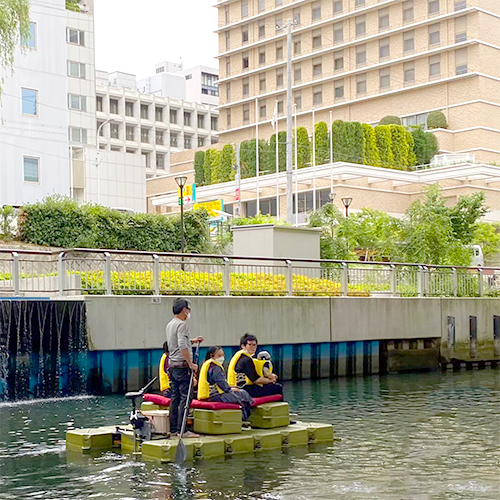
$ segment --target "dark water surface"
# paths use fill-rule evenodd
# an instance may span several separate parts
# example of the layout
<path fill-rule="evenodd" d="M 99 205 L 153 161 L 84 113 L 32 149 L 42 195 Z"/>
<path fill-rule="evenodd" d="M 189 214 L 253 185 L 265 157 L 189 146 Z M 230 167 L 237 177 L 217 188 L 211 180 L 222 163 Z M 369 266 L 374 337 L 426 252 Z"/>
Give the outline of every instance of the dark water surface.
<path fill-rule="evenodd" d="M 285 389 L 292 408 L 305 420 L 334 423 L 337 441 L 332 445 L 300 448 L 201 461 L 181 467 L 140 462 L 129 456 L 108 452 L 93 457 L 65 451 L 64 434 L 67 427 L 118 424 L 126 421 L 129 404 L 121 396 L 50 400 L 28 403 L 0 403 L 0 499 L 187 499 L 294 499 L 298 500 L 343 499 L 383 500 L 472 499 L 500 499 L 500 369 L 469 372 L 400 375 L 347 380 L 287 383 Z"/>

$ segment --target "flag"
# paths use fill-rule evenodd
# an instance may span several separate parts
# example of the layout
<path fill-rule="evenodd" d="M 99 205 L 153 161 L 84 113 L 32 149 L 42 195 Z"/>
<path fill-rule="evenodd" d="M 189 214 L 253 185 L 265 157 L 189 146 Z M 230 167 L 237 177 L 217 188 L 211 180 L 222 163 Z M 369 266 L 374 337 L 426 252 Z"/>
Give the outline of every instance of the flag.
<path fill-rule="evenodd" d="M 271 122 L 272 128 L 275 129 L 277 124 L 278 118 L 278 102 L 277 100 L 275 104 L 274 113 Z"/>

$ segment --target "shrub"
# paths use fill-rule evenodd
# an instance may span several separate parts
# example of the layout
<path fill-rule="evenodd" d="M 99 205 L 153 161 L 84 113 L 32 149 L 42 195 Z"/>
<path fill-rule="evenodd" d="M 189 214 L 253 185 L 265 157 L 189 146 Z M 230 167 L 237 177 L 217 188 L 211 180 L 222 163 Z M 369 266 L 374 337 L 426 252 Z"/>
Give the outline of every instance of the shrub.
<path fill-rule="evenodd" d="M 363 154 L 364 164 L 373 166 L 378 167 L 380 166 L 380 158 L 377 146 L 375 132 L 372 126 L 368 124 L 362 124 L 363 129 L 364 141 L 364 150 Z"/>
<path fill-rule="evenodd" d="M 196 151 L 194 159 L 195 181 L 195 185 L 201 186 L 205 184 L 204 173 L 203 165 L 204 165 L 205 152 L 201 151 Z"/>
<path fill-rule="evenodd" d="M 0 208 L 0 237 L 6 239 L 12 239 L 14 236 L 13 228 L 12 227 L 14 222 L 15 216 L 15 212 L 13 207 L 8 205 L 4 205 L 4 206 Z"/>
<path fill-rule="evenodd" d="M 276 134 L 273 134 L 270 139 L 267 150 L 266 159 L 265 173 L 276 173 Z M 278 157 L 279 171 L 286 171 L 286 132 L 278 132 Z"/>
<path fill-rule="evenodd" d="M 315 124 L 315 159 L 316 165 L 320 165 L 328 163 L 330 160 L 330 153 L 329 140 L 328 127 L 325 122 L 320 122 Z"/>
<path fill-rule="evenodd" d="M 385 168 L 394 168 L 394 159 L 392 151 L 392 139 L 390 126 L 384 125 L 380 125 L 375 127 L 375 131 L 377 146 L 379 153 L 380 161 L 380 165 Z"/>
<path fill-rule="evenodd" d="M 401 119 L 397 116 L 390 115 L 386 116 L 380 120 L 379 125 L 400 125 L 402 124 Z"/>
<path fill-rule="evenodd" d="M 391 125 L 389 126 L 391 133 L 391 146 L 394 162 L 394 168 L 401 170 L 408 170 L 408 166 L 410 146 L 407 140 L 407 134 L 409 135 L 404 127 L 396 125 Z"/>
<path fill-rule="evenodd" d="M 212 184 L 212 175 L 211 171 L 212 165 L 213 160 L 212 157 L 216 152 L 217 151 L 213 149 L 209 149 L 205 152 L 204 159 L 203 168 L 204 176 L 203 174 L 204 182 L 207 185 Z"/>
<path fill-rule="evenodd" d="M 333 137 L 334 161 L 342 161 L 356 163 L 363 163 L 364 145 L 364 132 L 361 123 L 357 122 L 345 122 L 338 120 L 333 123 L 332 129 Z"/>
<path fill-rule="evenodd" d="M 439 148 L 437 139 L 433 133 L 424 131 L 422 126 L 411 127 L 410 131 L 413 137 L 414 143 L 414 150 L 416 158 L 416 165 L 420 165 L 429 164 L 434 155 L 435 155 L 439 152 Z"/>
<path fill-rule="evenodd" d="M 311 161 L 311 146 L 309 138 L 307 131 L 305 127 L 298 127 L 296 131 L 297 137 L 297 158 L 298 168 L 303 168 L 310 165 Z"/>
<path fill-rule="evenodd" d="M 212 171 L 212 183 L 216 183 L 227 182 L 234 179 L 234 172 L 232 167 L 235 163 L 235 152 L 232 145 L 225 144 L 221 152 L 213 156 Z"/>
<path fill-rule="evenodd" d="M 256 177 L 256 159 L 257 155 L 256 146 L 256 138 L 249 141 L 243 141 L 240 146 L 240 161 L 242 178 Z M 259 170 L 261 171 L 265 169 L 267 142 L 264 140 L 259 140 Z"/>
<path fill-rule="evenodd" d="M 439 111 L 434 111 L 429 113 L 427 120 L 427 125 L 429 129 L 433 129 L 440 128 L 446 129 L 448 128 L 448 124 L 445 116 L 443 112 Z"/>
<path fill-rule="evenodd" d="M 414 141 L 413 136 L 408 130 L 405 130 L 405 136 L 408 149 L 407 159 L 408 167 L 412 167 L 416 165 L 417 163 L 416 155 L 414 149 L 415 145 Z"/>

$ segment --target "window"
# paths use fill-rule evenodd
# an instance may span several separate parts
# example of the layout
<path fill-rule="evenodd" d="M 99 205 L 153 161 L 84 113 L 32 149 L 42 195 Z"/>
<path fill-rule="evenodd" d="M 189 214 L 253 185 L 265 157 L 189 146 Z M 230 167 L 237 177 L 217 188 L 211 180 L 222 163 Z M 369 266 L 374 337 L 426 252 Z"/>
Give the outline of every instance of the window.
<path fill-rule="evenodd" d="M 96 111 L 101 112 L 103 112 L 103 97 L 101 96 L 97 96 L 96 99 Z"/>
<path fill-rule="evenodd" d="M 241 4 L 241 17 L 243 18 L 248 17 L 248 2 L 247 0 L 243 0 Z"/>
<path fill-rule="evenodd" d="M 259 64 L 261 65 L 265 64 L 266 60 L 265 47 L 264 49 L 263 47 L 259 49 Z"/>
<path fill-rule="evenodd" d="M 226 5 L 225 8 L 225 24 L 229 24 L 230 22 L 230 9 L 229 5 Z"/>
<path fill-rule="evenodd" d="M 380 70 L 379 74 L 380 84 L 380 88 L 383 89 L 388 89 L 390 86 L 390 70 L 389 68 L 385 68 Z"/>
<path fill-rule="evenodd" d="M 163 120 L 163 108 L 159 107 L 155 107 L 155 120 L 159 122 L 162 122 Z"/>
<path fill-rule="evenodd" d="M 134 115 L 134 103 L 132 102 L 126 102 L 125 105 L 125 115 L 131 117 L 135 116 Z"/>
<path fill-rule="evenodd" d="M 404 64 L 404 83 L 407 84 L 411 83 L 415 81 L 415 64 L 413 61 Z"/>
<path fill-rule="evenodd" d="M 454 9 L 456 11 L 462 10 L 466 8 L 467 8 L 467 1 L 465 0 L 455 0 L 455 4 Z"/>
<path fill-rule="evenodd" d="M 456 75 L 460 75 L 465 74 L 468 72 L 468 55 L 467 48 L 463 48 L 455 51 L 455 53 Z"/>
<path fill-rule="evenodd" d="M 281 15 L 277 16 L 275 16 L 275 27 L 276 31 L 281 31 L 283 28 L 283 19 Z"/>
<path fill-rule="evenodd" d="M 157 145 L 163 145 L 164 143 L 164 135 L 163 131 L 156 131 L 155 136 L 155 141 Z"/>
<path fill-rule="evenodd" d="M 414 51 L 415 49 L 414 30 L 403 33 L 403 37 L 404 53 L 406 53 Z"/>
<path fill-rule="evenodd" d="M 229 30 L 225 32 L 225 40 L 226 50 L 230 50 L 230 32 Z"/>
<path fill-rule="evenodd" d="M 23 174 L 24 182 L 39 183 L 39 166 L 40 160 L 39 158 L 23 156 Z"/>
<path fill-rule="evenodd" d="M 342 71 L 344 68 L 344 52 L 342 51 L 338 51 L 334 53 L 334 71 Z"/>
<path fill-rule="evenodd" d="M 282 115 L 284 110 L 284 104 L 283 97 L 281 97 L 278 99 L 277 106 L 278 115 Z"/>
<path fill-rule="evenodd" d="M 265 10 L 265 0 L 258 0 L 258 11 L 261 12 Z"/>
<path fill-rule="evenodd" d="M 105 122 L 98 121 L 97 124 L 97 128 L 99 135 L 99 137 L 104 137 L 104 126 L 103 126 Z"/>
<path fill-rule="evenodd" d="M 334 44 L 341 43 L 343 42 L 343 22 L 338 22 L 333 25 L 334 40 Z"/>
<path fill-rule="evenodd" d="M 283 4 L 283 0 L 275 0 L 275 6 L 277 7 L 282 5 Z"/>
<path fill-rule="evenodd" d="M 334 0 L 333 6 L 333 10 L 334 14 L 339 14 L 339 13 L 343 12 L 343 0 Z"/>
<path fill-rule="evenodd" d="M 247 52 L 243 52 L 242 57 L 242 67 L 244 70 L 249 68 L 249 53 Z"/>
<path fill-rule="evenodd" d="M 86 97 L 72 94 L 68 94 L 69 102 L 69 108 L 73 110 L 86 111 Z"/>
<path fill-rule="evenodd" d="M 218 129 L 218 117 L 216 116 L 212 116 L 210 121 L 211 123 L 211 130 L 213 131 L 217 131 Z"/>
<path fill-rule="evenodd" d="M 321 105 L 322 103 L 322 86 L 321 85 L 313 87 L 313 105 Z"/>
<path fill-rule="evenodd" d="M 162 66 L 157 68 L 156 69 L 156 74 L 159 74 L 164 72 L 165 70 L 164 66 Z"/>
<path fill-rule="evenodd" d="M 231 72 L 231 64 L 230 57 L 226 57 L 226 76 L 229 76 Z"/>
<path fill-rule="evenodd" d="M 343 80 L 338 80 L 334 82 L 334 92 L 335 100 L 340 100 L 344 98 L 344 80 L 342 79 Z"/>
<path fill-rule="evenodd" d="M 458 43 L 462 42 L 467 40 L 467 16 L 463 16 L 455 19 L 455 42 Z"/>
<path fill-rule="evenodd" d="M 143 152 L 141 153 L 144 159 L 144 164 L 146 168 L 150 168 L 151 166 L 151 162 L 150 160 L 151 156 L 150 154 L 146 152 Z"/>
<path fill-rule="evenodd" d="M 440 1 L 438 0 L 429 0 L 428 7 L 428 13 L 430 14 L 434 14 L 439 13 L 440 9 Z"/>
<path fill-rule="evenodd" d="M 366 45 L 361 45 L 356 47 L 356 63 L 357 67 L 363 66 L 366 65 L 367 60 L 366 49 Z"/>
<path fill-rule="evenodd" d="M 149 129 L 143 128 L 141 128 L 141 143 L 149 143 Z"/>
<path fill-rule="evenodd" d="M 118 114 L 118 107 L 119 105 L 118 100 L 114 99 L 110 99 L 110 113 L 113 114 Z"/>
<path fill-rule="evenodd" d="M 357 8 L 361 7 L 365 5 L 365 0 L 356 0 L 355 3 L 356 8 Z"/>
<path fill-rule="evenodd" d="M 294 82 L 296 83 L 301 81 L 301 65 L 300 63 L 296 63 L 294 66 Z"/>
<path fill-rule="evenodd" d="M 298 37 L 294 39 L 293 43 L 294 55 L 300 55 L 301 53 L 301 41 L 299 37 Z"/>
<path fill-rule="evenodd" d="M 22 91 L 22 114 L 26 115 L 37 116 L 38 114 L 38 91 L 32 89 L 22 88 L 21 93 Z"/>
<path fill-rule="evenodd" d="M 141 104 L 140 107 L 140 115 L 141 119 L 149 119 L 149 106 L 146 104 Z"/>
<path fill-rule="evenodd" d="M 298 111 L 302 110 L 302 95 L 300 91 L 294 93 L 294 102 L 296 106 L 296 110 Z"/>
<path fill-rule="evenodd" d="M 259 104 L 259 115 L 260 119 L 265 119 L 267 115 L 266 102 L 265 104 L 265 101 Z"/>
<path fill-rule="evenodd" d="M 276 43 L 276 60 L 279 61 L 283 59 L 283 46 L 282 42 L 278 42 L 280 43 Z"/>
<path fill-rule="evenodd" d="M 219 96 L 219 89 L 217 80 L 219 75 L 202 72 L 201 77 L 202 93 L 208 95 Z"/>
<path fill-rule="evenodd" d="M 319 1 L 317 1 L 312 4 L 312 11 L 311 13 L 312 21 L 315 21 L 321 19 L 321 2 Z"/>
<path fill-rule="evenodd" d="M 247 43 L 249 40 L 248 25 L 246 25 L 242 27 L 242 43 Z"/>
<path fill-rule="evenodd" d="M 126 148 L 126 153 L 131 154 L 136 154 L 137 150 L 130 148 Z"/>
<path fill-rule="evenodd" d="M 165 169 L 165 155 L 156 153 L 156 167 L 160 169 Z"/>
<path fill-rule="evenodd" d="M 32 22 L 30 22 L 29 28 L 29 32 L 24 40 L 22 40 L 22 45 L 27 48 L 34 49 L 36 49 L 36 23 Z"/>
<path fill-rule="evenodd" d="M 409 23 L 414 21 L 414 0 L 408 0 L 403 3 L 403 22 L 405 23 Z"/>
<path fill-rule="evenodd" d="M 177 110 L 173 109 L 171 109 L 170 112 L 170 123 L 173 124 L 177 124 Z"/>
<path fill-rule="evenodd" d="M 379 41 L 379 59 L 382 60 L 390 57 L 390 39 L 386 38 Z"/>
<path fill-rule="evenodd" d="M 242 81 L 242 93 L 244 97 L 248 96 L 249 94 L 249 78 L 244 78 Z"/>
<path fill-rule="evenodd" d="M 293 9 L 293 22 L 296 26 L 300 25 L 301 21 L 301 11 L 300 7 Z"/>
<path fill-rule="evenodd" d="M 388 28 L 390 24 L 389 10 L 390 9 L 387 8 L 379 10 L 379 30 L 387 29 Z"/>
<path fill-rule="evenodd" d="M 429 45 L 438 45 L 440 42 L 440 24 L 438 23 L 430 26 L 429 27 Z"/>
<path fill-rule="evenodd" d="M 276 71 L 276 85 L 278 88 L 282 87 L 284 83 L 284 79 L 283 68 L 278 68 Z"/>
<path fill-rule="evenodd" d="M 173 147 L 177 147 L 178 145 L 178 134 L 172 133 L 170 135 L 170 146 Z"/>
<path fill-rule="evenodd" d="M 126 140 L 129 141 L 135 141 L 135 127 L 133 126 L 127 125 L 126 128 Z"/>
<path fill-rule="evenodd" d="M 190 127 L 191 127 L 191 112 L 184 112 L 184 125 Z"/>
<path fill-rule="evenodd" d="M 72 61 L 68 61 L 68 76 L 78 78 L 85 79 L 85 64 Z"/>
<path fill-rule="evenodd" d="M 69 128 L 69 137 L 70 141 L 85 144 L 87 143 L 87 130 L 82 128 L 70 127 Z"/>
<path fill-rule="evenodd" d="M 79 30 L 70 28 L 67 28 L 67 42 L 69 43 L 78 45 L 83 46 L 85 45 L 85 36 L 84 31 Z"/>
<path fill-rule="evenodd" d="M 366 72 L 365 74 L 359 75 L 357 77 L 357 94 L 363 94 L 367 92 L 367 82 L 366 77 L 367 79 Z"/>
<path fill-rule="evenodd" d="M 366 18 L 364 15 L 356 18 L 356 36 L 358 37 L 362 36 L 366 34 Z"/>
<path fill-rule="evenodd" d="M 201 137 L 198 137 L 198 142 L 197 140 L 198 147 L 204 147 L 205 143 L 205 138 Z"/>
<path fill-rule="evenodd" d="M 113 123 L 111 123 L 110 126 L 110 137 L 114 139 L 119 139 L 119 124 Z"/>
<path fill-rule="evenodd" d="M 244 105 L 243 106 L 243 123 L 245 124 L 249 123 L 250 117 L 250 111 L 249 106 L 250 105 L 246 104 Z"/>
<path fill-rule="evenodd" d="M 201 114 L 198 114 L 197 118 L 198 128 L 204 129 L 205 127 L 205 116 Z"/>
<path fill-rule="evenodd" d="M 313 30 L 312 35 L 312 43 L 313 49 L 320 48 L 322 45 L 322 37 L 321 30 Z"/>
<path fill-rule="evenodd" d="M 226 127 L 227 129 L 231 128 L 231 110 L 229 109 L 227 109 L 226 114 Z"/>
<path fill-rule="evenodd" d="M 228 102 L 231 101 L 231 83 L 229 82 L 227 83 L 226 84 L 226 99 Z"/>
<path fill-rule="evenodd" d="M 110 149 L 111 151 L 115 152 L 119 152 L 123 149 L 121 147 L 115 146 L 111 146 Z"/>
<path fill-rule="evenodd" d="M 266 76 L 264 73 L 259 75 L 259 91 L 261 92 L 265 92 L 266 88 Z"/>
<path fill-rule="evenodd" d="M 429 58 L 429 74 L 430 78 L 435 78 L 440 76 L 441 72 L 441 62 L 440 55 L 436 55 Z"/>
<path fill-rule="evenodd" d="M 260 199 L 259 207 L 261 214 L 266 215 L 277 216 L 276 205 L 276 197 L 267 199 Z M 244 203 L 245 207 L 245 213 L 247 217 L 255 217 L 257 208 L 255 199 Z"/>
<path fill-rule="evenodd" d="M 265 20 L 261 20 L 260 22 L 259 20 L 259 26 L 258 33 L 259 39 L 261 39 L 265 37 Z"/>
<path fill-rule="evenodd" d="M 322 58 L 320 57 L 312 60 L 312 67 L 313 77 L 321 77 L 322 75 Z"/>

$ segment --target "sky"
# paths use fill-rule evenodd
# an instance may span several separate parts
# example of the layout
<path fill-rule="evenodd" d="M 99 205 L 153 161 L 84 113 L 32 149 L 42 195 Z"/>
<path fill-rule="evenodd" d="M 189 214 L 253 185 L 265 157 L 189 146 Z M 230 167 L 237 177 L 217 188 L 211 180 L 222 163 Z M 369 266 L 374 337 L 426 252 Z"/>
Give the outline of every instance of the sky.
<path fill-rule="evenodd" d="M 153 75 L 155 71 L 155 64 L 164 61 L 180 62 L 181 58 L 185 68 L 202 65 L 218 68 L 218 62 L 214 57 L 217 53 L 217 35 L 213 32 L 217 27 L 217 9 L 213 7 L 217 0 L 95 0 L 95 23 L 96 69 L 110 72 L 121 71 L 134 74 L 139 78 Z"/>

